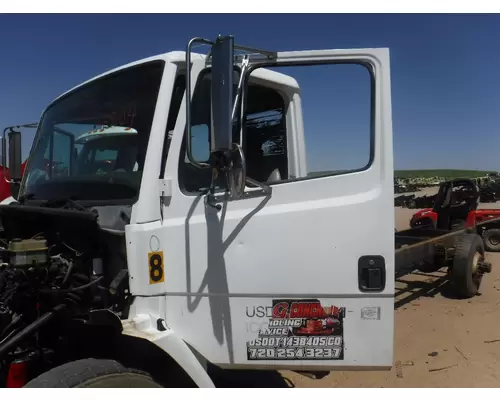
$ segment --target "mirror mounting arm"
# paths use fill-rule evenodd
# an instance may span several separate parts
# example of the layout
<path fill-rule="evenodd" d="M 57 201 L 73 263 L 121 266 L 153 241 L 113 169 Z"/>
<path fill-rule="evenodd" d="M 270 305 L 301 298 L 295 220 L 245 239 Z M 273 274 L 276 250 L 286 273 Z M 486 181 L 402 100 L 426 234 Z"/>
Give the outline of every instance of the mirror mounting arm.
<path fill-rule="evenodd" d="M 232 155 L 230 151 L 224 150 L 226 151 L 216 151 L 211 153 L 209 161 L 212 171 L 212 177 L 210 187 L 206 194 L 206 204 L 220 211 L 222 208 L 220 204 L 216 204 L 217 200 L 215 196 L 215 184 L 221 172 L 226 176 L 226 181 L 231 168 L 232 162 Z"/>
<path fill-rule="evenodd" d="M 188 42 L 186 49 L 186 142 L 187 156 L 191 164 L 197 168 L 202 169 L 208 168 L 211 166 L 206 163 L 201 163 L 197 161 L 194 157 L 192 153 L 191 121 L 191 52 L 192 46 L 196 43 L 204 44 L 212 46 L 215 42 L 199 37 L 195 37 Z"/>

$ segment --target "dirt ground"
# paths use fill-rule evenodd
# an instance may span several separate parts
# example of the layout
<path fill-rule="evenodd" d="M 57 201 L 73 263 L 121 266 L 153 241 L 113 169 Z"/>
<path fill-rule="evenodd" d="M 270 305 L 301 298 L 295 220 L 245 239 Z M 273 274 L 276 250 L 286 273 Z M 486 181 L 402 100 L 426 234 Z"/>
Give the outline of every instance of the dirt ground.
<path fill-rule="evenodd" d="M 294 373 L 284 372 L 283 376 L 296 387 L 500 387 L 500 253 L 488 253 L 487 258 L 493 265 L 492 273 L 485 276 L 478 296 L 468 300 L 453 299 L 447 292 L 447 286 L 442 272 L 429 275 L 411 275 L 396 281 L 395 315 L 396 315 L 394 367 L 389 372 L 335 372 L 322 379 L 313 380 Z M 416 210 L 395 208 L 397 230 L 408 227 L 409 218 Z M 480 208 L 499 208 L 500 204 L 481 204 Z"/>

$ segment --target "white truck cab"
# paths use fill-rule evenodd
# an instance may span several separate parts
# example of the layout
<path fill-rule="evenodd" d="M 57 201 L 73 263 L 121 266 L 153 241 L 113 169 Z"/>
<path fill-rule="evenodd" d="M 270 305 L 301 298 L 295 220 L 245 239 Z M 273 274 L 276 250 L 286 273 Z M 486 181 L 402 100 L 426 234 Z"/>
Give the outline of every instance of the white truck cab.
<path fill-rule="evenodd" d="M 233 39 L 219 38 L 215 42 L 201 41 L 212 46 L 211 56 L 186 52 L 171 52 L 131 63 L 96 77 L 68 91 L 50 104 L 41 119 L 20 190 L 20 202 L 50 201 L 50 196 L 71 197 L 88 209 L 128 214 L 123 230 L 128 307 L 115 312 L 122 326 L 122 335 L 150 342 L 167 355 L 200 387 L 214 386 L 206 370 L 207 363 L 229 369 L 288 369 L 297 371 L 390 369 L 393 361 L 394 299 L 394 252 L 393 165 L 389 51 L 385 49 L 327 50 L 250 54 L 233 59 Z M 301 89 L 294 78 L 272 70 L 281 65 L 313 65 L 335 63 L 359 63 L 367 68 L 372 78 L 372 143 L 370 164 L 364 169 L 348 173 L 334 172 L 318 176 L 308 176 L 302 115 Z M 74 147 L 92 137 L 93 126 L 117 127 L 121 134 L 126 126 L 137 140 L 137 165 L 119 172 L 109 170 L 105 174 L 83 175 L 73 163 Z M 279 108 L 284 115 L 270 134 L 277 139 L 258 141 L 260 128 L 246 116 L 267 113 Z M 41 183 L 29 184 L 29 175 L 46 155 L 68 166 Z M 211 152 L 203 153 L 198 143 L 209 141 Z M 123 136 L 112 136 L 119 147 Z M 278 147 L 275 157 L 265 157 Z"/>

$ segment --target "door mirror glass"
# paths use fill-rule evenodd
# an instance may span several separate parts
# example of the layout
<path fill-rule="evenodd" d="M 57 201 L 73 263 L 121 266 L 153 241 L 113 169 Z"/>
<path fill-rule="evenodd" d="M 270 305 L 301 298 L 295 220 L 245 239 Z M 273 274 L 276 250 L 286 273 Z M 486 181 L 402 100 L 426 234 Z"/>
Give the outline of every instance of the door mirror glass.
<path fill-rule="evenodd" d="M 205 124 L 200 124 L 192 127 L 191 132 L 191 149 L 193 157 L 197 160 L 201 162 L 208 162 L 210 157 L 209 125 Z"/>
<path fill-rule="evenodd" d="M 11 131 L 8 133 L 9 151 L 8 163 L 9 173 L 9 177 L 11 180 L 20 181 L 22 176 L 21 166 L 22 162 L 21 157 L 21 133 L 18 131 Z"/>
<path fill-rule="evenodd" d="M 233 80 L 234 68 L 233 64 L 234 48 L 233 37 L 229 36 L 225 37 L 218 37 L 211 50 L 212 64 L 211 108 L 212 131 L 211 138 L 211 152 L 214 153 L 227 151 L 232 149 L 232 122 L 233 96 Z"/>

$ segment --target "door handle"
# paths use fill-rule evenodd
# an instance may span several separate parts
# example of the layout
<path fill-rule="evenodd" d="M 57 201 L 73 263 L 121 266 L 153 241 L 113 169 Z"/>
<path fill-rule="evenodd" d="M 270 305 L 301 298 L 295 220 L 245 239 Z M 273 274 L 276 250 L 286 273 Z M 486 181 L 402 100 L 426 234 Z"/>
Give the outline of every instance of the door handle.
<path fill-rule="evenodd" d="M 386 281 L 386 274 L 385 259 L 381 256 L 375 256 L 367 255 L 359 258 L 358 263 L 358 287 L 361 292 L 380 292 L 385 289 Z"/>

